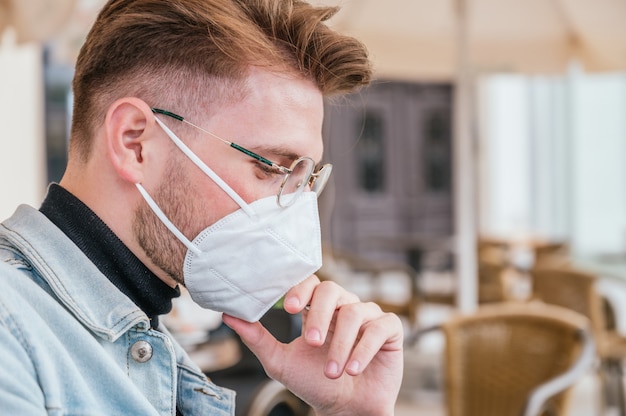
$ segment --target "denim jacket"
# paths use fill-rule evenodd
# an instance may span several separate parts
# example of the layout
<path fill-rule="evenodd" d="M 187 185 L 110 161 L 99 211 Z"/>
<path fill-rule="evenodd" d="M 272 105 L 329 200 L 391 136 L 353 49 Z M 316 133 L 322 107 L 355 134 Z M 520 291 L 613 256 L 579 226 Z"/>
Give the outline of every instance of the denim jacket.
<path fill-rule="evenodd" d="M 14 215 L 0 225 L 0 413 L 10 415 L 175 415 L 177 408 L 184 415 L 232 415 L 234 411 L 234 393 L 211 383 L 164 328 L 151 329 L 148 317 L 107 279 L 62 232 L 37 210 L 24 205 L 19 207 Z"/>

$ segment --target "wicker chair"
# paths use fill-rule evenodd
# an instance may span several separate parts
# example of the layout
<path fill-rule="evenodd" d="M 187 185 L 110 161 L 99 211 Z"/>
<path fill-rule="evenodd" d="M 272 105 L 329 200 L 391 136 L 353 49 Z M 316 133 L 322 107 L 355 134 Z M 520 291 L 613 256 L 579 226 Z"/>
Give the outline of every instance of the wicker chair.
<path fill-rule="evenodd" d="M 541 244 L 537 244 L 533 247 L 534 259 L 534 268 L 554 266 L 566 266 L 571 263 L 570 254 L 570 248 L 567 242 L 561 241 L 563 242 L 548 242 Z"/>
<path fill-rule="evenodd" d="M 502 302 L 508 299 L 504 272 L 506 269 L 506 265 L 502 263 L 482 259 L 478 259 L 478 302 L 481 304 L 495 302 Z"/>
<path fill-rule="evenodd" d="M 482 305 L 474 314 L 457 316 L 440 325 L 419 332 L 408 341 L 414 342 L 427 332 L 439 329 L 445 335 L 444 372 L 447 416 L 512 416 L 565 415 L 568 389 L 592 366 L 594 355 L 594 346 L 587 318 L 570 310 L 552 305 L 515 303 Z"/>
<path fill-rule="evenodd" d="M 491 238 L 480 236 L 477 241 L 477 258 L 506 265 L 510 260 L 510 242 L 500 239 Z"/>
<path fill-rule="evenodd" d="M 590 319 L 597 346 L 597 354 L 600 359 L 599 369 L 604 395 L 604 406 L 617 406 L 621 416 L 626 415 L 626 400 L 624 396 L 625 385 L 623 379 L 622 363 L 626 356 L 626 338 L 616 331 L 615 324 L 615 318 L 610 303 L 599 294 L 596 284 L 597 277 L 592 273 L 568 267 L 558 268 L 537 268 L 532 271 L 533 283 L 533 298 L 551 304 L 569 308 L 586 316 Z"/>

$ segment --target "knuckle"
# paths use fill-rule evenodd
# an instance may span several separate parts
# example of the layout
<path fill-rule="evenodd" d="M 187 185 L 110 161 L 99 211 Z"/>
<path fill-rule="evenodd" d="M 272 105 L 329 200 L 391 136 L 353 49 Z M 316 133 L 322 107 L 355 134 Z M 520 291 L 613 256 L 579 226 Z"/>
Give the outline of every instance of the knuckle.
<path fill-rule="evenodd" d="M 346 319 L 351 321 L 356 320 L 362 316 L 362 304 L 358 303 L 348 303 L 343 305 L 339 308 L 342 318 L 342 319 Z"/>
<path fill-rule="evenodd" d="M 354 343 L 342 338 L 343 337 L 336 337 L 333 341 L 333 346 L 335 351 L 338 352 L 343 356 L 344 356 L 352 350 L 354 346 Z"/>
<path fill-rule="evenodd" d="M 367 307 L 370 308 L 376 312 L 382 313 L 382 310 L 379 304 L 375 302 L 371 301 L 367 302 L 366 303 Z"/>
<path fill-rule="evenodd" d="M 375 331 L 383 330 L 388 328 L 388 321 L 387 323 L 385 319 L 376 319 L 368 322 L 364 325 L 366 330 Z"/>
<path fill-rule="evenodd" d="M 342 303 L 356 303 L 360 302 L 360 298 L 354 293 L 347 290 L 343 287 L 334 281 L 324 280 L 319 283 L 316 288 L 317 292 L 325 294 L 332 295 L 338 299 Z"/>
<path fill-rule="evenodd" d="M 400 318 L 397 314 L 389 312 L 386 312 L 383 317 L 392 322 L 395 327 L 402 328 L 403 326 L 402 320 Z"/>
<path fill-rule="evenodd" d="M 379 317 L 375 319 L 370 320 L 364 325 L 368 330 L 385 332 L 385 333 L 393 330 L 396 328 L 402 328 L 402 321 L 396 314 L 388 312 L 382 312 Z M 379 310 L 381 308 L 377 306 Z"/>
<path fill-rule="evenodd" d="M 319 288 L 323 290 L 332 291 L 338 290 L 342 288 L 336 283 L 336 282 L 328 280 L 324 280 L 326 281 L 321 281 L 319 284 Z"/>

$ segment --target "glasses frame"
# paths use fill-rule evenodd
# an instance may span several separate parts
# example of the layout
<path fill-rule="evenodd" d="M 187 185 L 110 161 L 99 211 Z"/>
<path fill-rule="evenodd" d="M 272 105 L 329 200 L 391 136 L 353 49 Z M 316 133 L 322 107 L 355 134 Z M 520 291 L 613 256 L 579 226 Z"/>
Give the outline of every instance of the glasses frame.
<path fill-rule="evenodd" d="M 152 107 L 151 111 L 156 114 L 160 114 L 177 120 L 193 127 L 212 137 L 217 139 L 226 144 L 230 147 L 258 161 L 275 169 L 284 176 L 277 195 L 277 204 L 281 207 L 286 208 L 294 203 L 307 185 L 319 196 L 327 183 L 332 169 L 332 164 L 324 164 L 315 171 L 315 163 L 313 159 L 307 156 L 303 156 L 293 161 L 289 168 L 274 162 L 244 147 L 223 138 L 197 125 L 190 122 L 183 117 L 172 112 L 163 109 Z M 296 197 L 290 199 L 288 203 L 281 202 L 281 197 L 286 184 L 296 165 L 304 160 L 310 161 L 312 167 L 305 177 L 306 178 L 301 185 L 298 183 L 295 193 L 297 193 Z"/>

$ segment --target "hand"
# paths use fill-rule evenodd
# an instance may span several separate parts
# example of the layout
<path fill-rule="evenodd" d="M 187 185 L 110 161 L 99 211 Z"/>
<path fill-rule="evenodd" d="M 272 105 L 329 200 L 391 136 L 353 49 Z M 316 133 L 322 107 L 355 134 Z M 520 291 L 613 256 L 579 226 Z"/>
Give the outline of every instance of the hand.
<path fill-rule="evenodd" d="M 311 405 L 318 415 L 392 415 L 402 379 L 403 363 L 403 331 L 401 322 L 396 315 L 382 312 L 376 303 L 362 303 L 356 296 L 332 282 L 320 282 L 317 277 L 313 276 L 290 290 L 285 297 L 284 308 L 289 313 L 303 312 L 303 324 L 302 335 L 287 345 L 279 342 L 258 322 L 249 323 L 224 314 L 224 322 L 237 332 L 243 341 L 259 359 L 270 377 L 279 381 L 295 394 Z"/>

